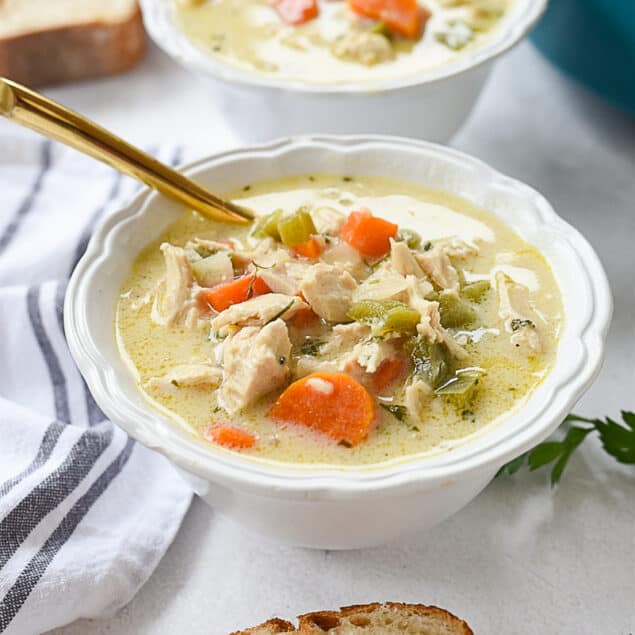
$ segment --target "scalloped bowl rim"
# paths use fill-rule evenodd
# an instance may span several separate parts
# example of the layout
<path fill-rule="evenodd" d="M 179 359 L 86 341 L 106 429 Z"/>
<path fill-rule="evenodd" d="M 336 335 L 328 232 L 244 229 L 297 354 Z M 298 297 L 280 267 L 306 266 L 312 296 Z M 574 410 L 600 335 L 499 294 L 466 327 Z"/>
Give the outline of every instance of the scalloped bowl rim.
<path fill-rule="evenodd" d="M 249 72 L 216 59 L 196 46 L 174 23 L 170 15 L 170 2 L 166 0 L 141 0 L 144 23 L 154 43 L 183 65 L 218 79 L 237 85 L 278 89 L 293 92 L 315 93 L 328 95 L 380 93 L 440 81 L 459 75 L 498 57 L 513 47 L 524 38 L 545 12 L 549 0 L 516 0 L 525 3 L 524 8 L 509 18 L 509 24 L 482 46 L 461 55 L 453 62 L 398 78 L 363 82 L 311 83 L 288 79 L 277 79 Z"/>
<path fill-rule="evenodd" d="M 612 313 L 612 299 L 608 281 L 598 257 L 582 235 L 558 216 L 546 199 L 534 189 L 497 171 L 481 161 L 452 149 L 427 142 L 377 135 L 352 136 L 314 135 L 290 138 L 216 154 L 181 167 L 185 173 L 207 170 L 245 158 L 272 159 L 298 149 L 314 152 L 318 150 L 344 154 L 366 148 L 395 150 L 410 149 L 429 159 L 477 173 L 489 192 L 512 192 L 535 210 L 533 221 L 541 232 L 570 252 L 571 262 L 567 265 L 576 267 L 576 280 L 585 285 L 587 293 L 584 321 L 572 332 L 572 320 L 565 313 L 565 327 L 560 339 L 556 364 L 528 401 L 504 422 L 452 450 L 436 455 L 353 471 L 326 469 L 299 470 L 283 463 L 266 464 L 242 458 L 238 453 L 214 450 L 196 439 L 148 404 L 140 407 L 129 401 L 121 386 L 135 384 L 132 373 L 115 372 L 99 349 L 86 316 L 86 294 L 112 253 L 111 235 L 125 222 L 143 216 L 154 199 L 160 195 L 145 189 L 136 195 L 127 206 L 107 217 L 97 228 L 68 285 L 64 313 L 66 334 L 70 350 L 95 399 L 104 412 L 134 438 L 165 455 L 180 467 L 207 480 L 281 496 L 288 495 L 328 498 L 355 496 L 400 488 L 430 486 L 434 483 L 449 483 L 467 473 L 495 469 L 534 446 L 553 432 L 596 376 L 601 366 L 605 339 Z M 582 350 L 577 365 L 567 367 L 564 353 Z M 497 431 L 504 436 L 476 450 L 475 445 L 495 435 Z M 544 404 L 537 405 L 538 391 Z M 520 231 L 512 222 L 507 224 Z"/>

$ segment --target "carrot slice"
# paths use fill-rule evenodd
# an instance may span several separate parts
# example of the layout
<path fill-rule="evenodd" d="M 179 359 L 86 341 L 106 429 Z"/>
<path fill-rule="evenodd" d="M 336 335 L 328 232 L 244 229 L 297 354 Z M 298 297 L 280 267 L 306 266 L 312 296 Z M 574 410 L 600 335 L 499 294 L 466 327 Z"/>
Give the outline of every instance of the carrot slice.
<path fill-rule="evenodd" d="M 348 0 L 349 7 L 355 12 L 365 17 L 383 22 L 391 31 L 408 38 L 415 39 L 420 36 L 424 25 L 430 17 L 430 12 L 419 5 L 417 0 Z"/>
<path fill-rule="evenodd" d="M 382 258 L 390 249 L 390 239 L 396 236 L 398 229 L 397 225 L 378 217 L 373 216 L 369 210 L 352 211 L 341 230 L 343 240 L 363 255 L 373 258 Z"/>
<path fill-rule="evenodd" d="M 310 259 L 315 259 L 321 254 L 322 250 L 322 245 L 319 241 L 314 238 L 311 238 L 307 241 L 299 244 L 292 247 L 292 251 L 298 255 Z"/>
<path fill-rule="evenodd" d="M 247 449 L 253 447 L 256 442 L 256 437 L 249 432 L 234 426 L 227 424 L 217 424 L 209 427 L 205 434 L 207 439 L 222 446 L 233 449 Z"/>
<path fill-rule="evenodd" d="M 375 392 L 380 392 L 390 387 L 405 376 L 407 371 L 408 365 L 406 359 L 400 355 L 394 358 L 384 360 L 377 369 L 371 376 L 371 384 Z"/>
<path fill-rule="evenodd" d="M 317 314 L 310 308 L 305 308 L 303 309 L 299 309 L 291 318 L 287 320 L 287 323 L 299 329 L 303 329 L 313 325 L 318 318 Z"/>
<path fill-rule="evenodd" d="M 265 283 L 263 279 L 253 274 L 250 274 L 205 290 L 201 291 L 200 298 L 218 312 L 225 310 L 231 305 L 243 302 L 251 298 L 271 292 L 269 286 Z"/>
<path fill-rule="evenodd" d="M 345 373 L 314 373 L 292 383 L 280 396 L 268 414 L 277 421 L 305 426 L 320 432 L 343 444 L 353 446 L 366 439 L 376 414 L 374 402 L 371 396 L 363 386 Z"/>
<path fill-rule="evenodd" d="M 287 24 L 296 25 L 300 25 L 317 17 L 319 12 L 318 7 L 317 0 L 272 0 L 272 4 L 282 20 Z"/>

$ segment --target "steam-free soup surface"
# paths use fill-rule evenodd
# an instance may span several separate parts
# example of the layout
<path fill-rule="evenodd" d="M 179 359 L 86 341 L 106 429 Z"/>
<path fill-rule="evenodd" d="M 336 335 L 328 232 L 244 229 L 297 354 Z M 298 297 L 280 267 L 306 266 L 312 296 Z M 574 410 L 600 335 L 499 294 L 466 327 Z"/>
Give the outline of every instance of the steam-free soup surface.
<path fill-rule="evenodd" d="M 458 197 L 379 177 L 310 176 L 247 185 L 231 196 L 263 216 L 255 228 L 239 228 L 210 221 L 193 212 L 186 212 L 139 256 L 122 290 L 115 323 L 121 350 L 135 372 L 140 389 L 153 404 L 210 446 L 243 452 L 243 456 L 306 465 L 360 466 L 443 452 L 491 425 L 501 424 L 543 380 L 553 363 L 562 317 L 560 295 L 544 257 L 497 218 Z M 344 411 L 333 404 L 333 389 L 343 376 L 362 396 Z M 308 414 L 292 412 L 294 403 L 314 407 Z M 322 421 L 314 403 L 323 403 L 328 421 Z M 333 425 L 343 417 L 342 428 Z"/>
<path fill-rule="evenodd" d="M 222 62 L 249 72 L 270 77 L 314 83 L 361 82 L 403 77 L 453 62 L 486 44 L 510 13 L 514 4 L 513 0 L 428 0 L 419 3 L 415 25 L 411 28 L 407 20 L 404 27 L 359 13 L 354 7 L 364 7 L 364 1 L 322 0 L 315 3 L 315 13 L 291 24 L 275 8 L 276 3 L 268 0 L 174 0 L 174 18 L 177 25 L 197 46 Z"/>

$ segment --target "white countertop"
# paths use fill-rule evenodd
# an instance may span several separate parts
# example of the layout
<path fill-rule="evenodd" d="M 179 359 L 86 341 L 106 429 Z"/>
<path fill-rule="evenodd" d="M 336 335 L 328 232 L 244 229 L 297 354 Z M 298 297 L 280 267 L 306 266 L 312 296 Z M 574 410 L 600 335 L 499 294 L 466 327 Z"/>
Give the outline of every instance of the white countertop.
<path fill-rule="evenodd" d="M 234 525 L 197 500 L 193 504 L 176 539 L 149 582 L 122 612 L 105 621 L 83 621 L 54 632 L 58 635 L 153 635 L 178 633 L 218 635 L 277 616 L 291 618 L 299 613 L 353 603 L 388 600 L 434 603 L 447 608 L 466 619 L 478 635 L 570 633 L 625 635 L 635 631 L 635 470 L 607 459 L 594 438 L 573 459 L 558 489 L 549 489 L 547 471 L 498 479 L 464 510 L 432 531 L 384 547 L 356 552 L 324 552 L 274 546 Z M 568 83 L 526 43 L 500 62 L 473 116 L 452 144 L 535 186 L 551 200 L 558 212 L 582 231 L 598 251 L 609 273 L 616 301 L 605 366 L 597 382 L 575 410 L 582 414 L 619 416 L 620 408 L 635 410 L 635 248 L 635 121 Z M 139 69 L 120 78 L 52 90 L 49 94 L 140 144 L 173 142 L 186 144 L 202 155 L 234 144 L 204 89 L 154 49 Z"/>

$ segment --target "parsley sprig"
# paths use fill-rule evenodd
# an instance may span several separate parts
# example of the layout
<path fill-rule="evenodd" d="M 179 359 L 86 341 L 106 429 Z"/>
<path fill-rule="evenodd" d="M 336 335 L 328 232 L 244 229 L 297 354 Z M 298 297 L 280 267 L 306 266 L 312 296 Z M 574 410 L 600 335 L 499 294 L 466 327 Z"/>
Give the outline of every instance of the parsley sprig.
<path fill-rule="evenodd" d="M 598 434 L 605 451 L 619 462 L 627 464 L 635 464 L 635 413 L 622 410 L 621 414 L 624 424 L 619 423 L 609 417 L 592 419 L 572 414 L 567 417 L 563 423 L 567 424 L 576 423 L 582 423 L 588 425 L 570 425 L 561 441 L 546 441 L 502 467 L 498 474 L 506 473 L 515 475 L 526 463 L 531 471 L 553 463 L 551 474 L 551 485 L 558 483 L 570 458 L 574 452 L 584 441 L 590 433 L 594 432 Z"/>

